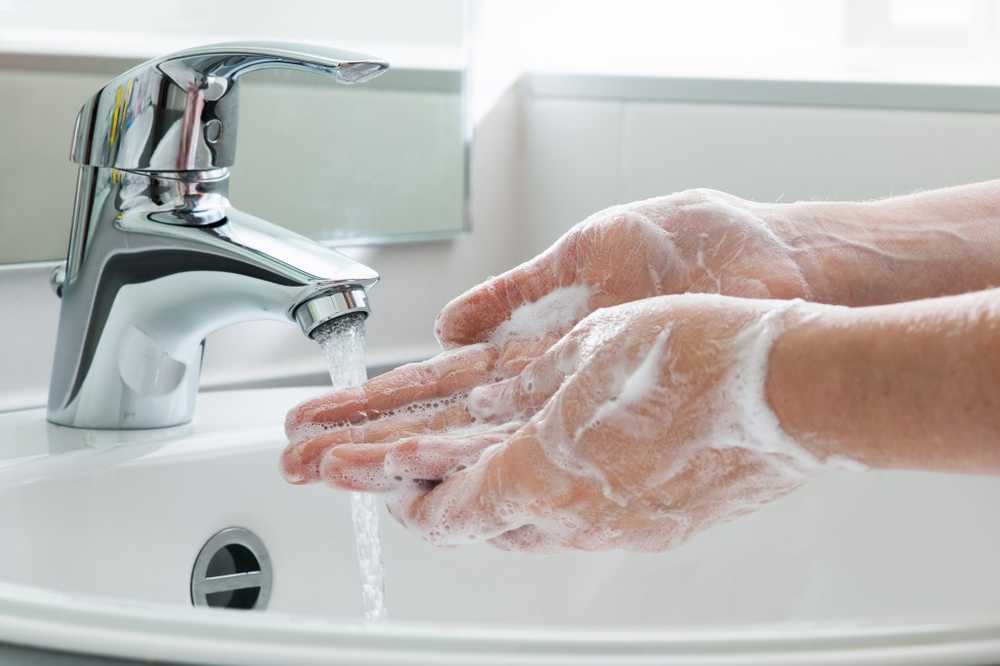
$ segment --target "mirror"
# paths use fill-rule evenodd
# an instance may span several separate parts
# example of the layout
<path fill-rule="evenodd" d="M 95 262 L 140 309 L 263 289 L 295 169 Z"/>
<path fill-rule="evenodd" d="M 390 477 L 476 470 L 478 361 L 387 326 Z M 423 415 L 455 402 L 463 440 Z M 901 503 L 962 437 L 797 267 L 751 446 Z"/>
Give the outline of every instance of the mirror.
<path fill-rule="evenodd" d="M 334 85 L 308 73 L 274 70 L 258 72 L 247 77 L 242 94 L 237 164 L 232 168 L 231 200 L 241 209 L 317 239 L 334 243 L 381 242 L 434 238 L 462 230 L 465 190 L 462 77 L 460 72 L 391 69 L 371 82 L 354 86 Z M 275 183 L 289 196 L 276 196 Z"/>
<path fill-rule="evenodd" d="M 358 86 L 344 86 L 301 72 L 271 70 L 252 73 L 242 81 L 238 156 L 232 169 L 230 200 L 240 209 L 330 244 L 388 243 L 446 238 L 466 229 L 467 151 L 463 1 L 431 0 L 415 4 L 402 0 L 290 0 L 277 16 L 265 0 L 223 0 L 198 4 L 198 34 L 192 34 L 189 3 L 179 0 L 133 5 L 125 12 L 107 0 L 94 2 L 9 0 L 0 4 L 0 88 L 5 91 L 0 123 L 0 264 L 56 260 L 65 257 L 77 167 L 66 157 L 75 117 L 82 103 L 110 79 L 147 58 L 208 42 L 268 39 L 319 43 L 377 55 L 393 65 L 382 77 Z M 226 32 L 205 34 L 203 26 L 224 25 Z"/>

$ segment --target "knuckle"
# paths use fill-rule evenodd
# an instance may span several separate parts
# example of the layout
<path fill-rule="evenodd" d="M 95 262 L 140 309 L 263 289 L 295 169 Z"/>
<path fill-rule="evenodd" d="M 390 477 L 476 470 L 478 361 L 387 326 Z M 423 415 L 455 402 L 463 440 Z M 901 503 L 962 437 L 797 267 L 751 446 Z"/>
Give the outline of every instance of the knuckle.
<path fill-rule="evenodd" d="M 383 459 L 382 467 L 385 474 L 390 477 L 401 477 L 412 476 L 414 469 L 413 469 L 418 457 L 418 445 L 416 441 L 410 440 L 405 440 L 395 446 L 386 453 Z"/>
<path fill-rule="evenodd" d="M 632 204 L 610 208 L 600 212 L 589 218 L 579 231 L 580 238 L 586 241 L 588 245 L 602 245 L 603 241 L 619 237 L 628 234 L 630 230 L 638 226 L 649 224 L 648 218 Z"/>
<path fill-rule="evenodd" d="M 672 195 L 673 201 L 677 206 L 675 215 L 693 221 L 709 225 L 724 223 L 730 223 L 739 210 L 743 209 L 742 201 L 736 197 L 720 191 L 703 188 L 691 189 Z"/>
<path fill-rule="evenodd" d="M 726 203 L 732 199 L 732 196 L 721 191 L 703 187 L 697 187 L 680 191 L 670 196 L 680 205 L 706 205 Z"/>

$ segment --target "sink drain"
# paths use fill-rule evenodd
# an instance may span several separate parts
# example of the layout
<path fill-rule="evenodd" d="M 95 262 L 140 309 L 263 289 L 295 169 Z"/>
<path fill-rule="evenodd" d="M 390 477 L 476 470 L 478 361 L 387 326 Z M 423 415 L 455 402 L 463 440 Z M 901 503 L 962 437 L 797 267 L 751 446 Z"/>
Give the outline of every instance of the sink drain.
<path fill-rule="evenodd" d="M 273 575 L 270 558 L 262 541 L 252 531 L 239 527 L 232 527 L 221 530 L 208 540 L 197 555 L 192 573 L 190 591 L 193 606 L 241 609 L 245 610 L 266 608 L 270 595 Z"/>

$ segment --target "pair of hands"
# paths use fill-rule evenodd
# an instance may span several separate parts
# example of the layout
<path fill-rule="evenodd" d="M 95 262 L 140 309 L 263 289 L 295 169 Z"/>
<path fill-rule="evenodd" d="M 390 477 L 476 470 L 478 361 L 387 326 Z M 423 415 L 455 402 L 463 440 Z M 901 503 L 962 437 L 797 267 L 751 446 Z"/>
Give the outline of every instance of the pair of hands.
<path fill-rule="evenodd" d="M 485 541 L 507 549 L 667 549 L 712 523 L 745 513 L 797 487 L 814 461 L 782 433 L 763 396 L 769 342 L 788 318 L 800 318 L 817 306 L 777 299 L 812 298 L 798 251 L 767 222 L 772 208 L 719 193 L 696 190 L 604 210 L 577 225 L 542 255 L 461 295 L 439 314 L 436 332 L 446 351 L 429 361 L 400 367 L 365 384 L 301 404 L 289 413 L 286 426 L 291 443 L 282 456 L 284 474 L 291 483 L 327 482 L 339 488 L 386 493 L 389 511 L 404 524 L 438 545 Z"/>

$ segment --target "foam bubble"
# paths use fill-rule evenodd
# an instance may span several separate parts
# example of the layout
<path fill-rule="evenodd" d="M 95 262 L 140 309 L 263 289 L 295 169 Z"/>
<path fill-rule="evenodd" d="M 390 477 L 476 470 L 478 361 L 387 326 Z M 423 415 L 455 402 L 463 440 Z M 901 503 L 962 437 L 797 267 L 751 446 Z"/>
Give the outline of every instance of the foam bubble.
<path fill-rule="evenodd" d="M 538 339 L 548 334 L 563 332 L 569 329 L 589 312 L 590 288 L 585 285 L 571 285 L 555 289 L 536 301 L 524 304 L 514 310 L 509 319 L 496 328 L 490 337 L 490 342 L 501 347 L 513 339 L 522 338 Z"/>

